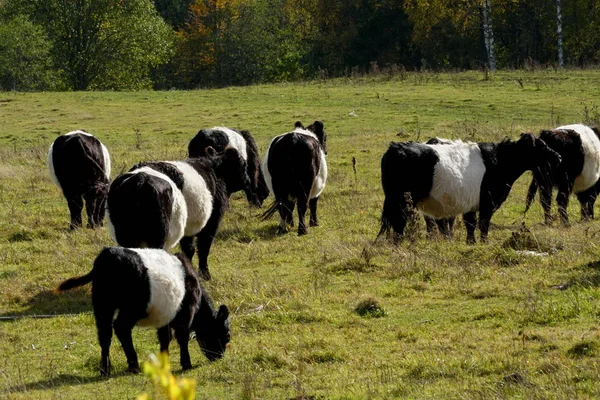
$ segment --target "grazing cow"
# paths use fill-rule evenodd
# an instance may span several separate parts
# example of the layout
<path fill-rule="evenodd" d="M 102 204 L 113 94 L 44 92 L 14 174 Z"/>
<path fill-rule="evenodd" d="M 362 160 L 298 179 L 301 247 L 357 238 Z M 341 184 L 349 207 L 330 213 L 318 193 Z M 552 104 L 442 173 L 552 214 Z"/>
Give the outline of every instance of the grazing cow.
<path fill-rule="evenodd" d="M 551 199 L 553 186 L 558 188 L 558 194 L 556 199 L 561 220 L 564 225 L 568 225 L 567 207 L 570 193 L 575 193 L 581 205 L 581 215 L 582 221 L 593 219 L 594 215 L 593 207 L 600 189 L 600 133 L 598 129 L 579 124 L 558 127 L 553 130 L 542 130 L 539 137 L 551 148 L 561 155 L 563 162 L 553 169 L 535 169 L 526 200 L 526 213 L 529 208 L 535 196 L 538 186 L 540 190 L 540 199 L 544 212 L 545 223 L 550 224 L 552 220 L 551 213 Z"/>
<path fill-rule="evenodd" d="M 281 218 L 279 230 L 280 234 L 287 232 L 287 224 L 293 225 L 293 217 L 294 201 L 297 201 L 299 222 L 298 227 L 298 235 L 303 235 L 307 233 L 305 222 L 305 214 L 308 206 L 310 210 L 310 226 L 318 226 L 317 211 L 317 203 L 320 195 L 325 187 L 327 176 L 327 166 L 325 156 L 327 154 L 326 135 L 322 121 L 316 121 L 305 129 L 299 120 L 295 125 L 295 131 L 277 136 L 271 141 L 263 162 L 263 170 L 268 189 L 274 194 L 275 200 L 273 204 L 263 215 L 263 219 L 269 218 L 278 210 Z"/>
<path fill-rule="evenodd" d="M 448 238 L 451 238 L 453 234 L 453 230 L 455 221 L 455 217 L 437 219 L 424 215 L 426 226 L 426 230 L 428 235 L 432 235 L 434 230 L 435 230 L 436 226 L 441 234 Z M 449 139 L 435 137 L 428 140 L 425 144 L 451 144 L 455 142 Z"/>
<path fill-rule="evenodd" d="M 527 170 L 532 170 L 548 164 L 553 166 L 560 163 L 560 156 L 540 139 L 530 134 L 522 134 L 518 141 L 507 140 L 497 143 L 464 143 L 460 141 L 447 145 L 429 145 L 411 142 L 391 143 L 381 162 L 382 174 L 382 183 L 385 195 L 379 235 L 395 230 L 394 240 L 403 234 L 410 208 L 415 207 L 423 213 L 436 219 L 454 217 L 462 213 L 467 232 L 467 243 L 471 244 L 475 243 L 476 212 L 479 211 L 479 224 L 482 242 L 487 240 L 490 221 L 493 214 L 506 199 L 514 182 Z"/>
<path fill-rule="evenodd" d="M 110 178 L 111 164 L 109 153 L 104 145 L 92 135 L 81 130 L 77 130 L 58 137 L 49 148 L 47 162 L 52 181 L 61 189 L 67 201 L 71 217 L 70 228 L 74 229 L 82 226 L 82 216 L 83 202 L 85 199 L 86 211 L 88 220 L 87 227 L 92 228 L 102 226 L 106 197 Z"/>
<path fill-rule="evenodd" d="M 139 373 L 139 364 L 132 340 L 132 330 L 135 325 L 157 328 L 158 337 L 161 351 L 167 351 L 173 330 L 180 349 L 180 362 L 183 369 L 192 368 L 188 347 L 190 331 L 194 331 L 202 351 L 211 362 L 223 357 L 227 344 L 230 340 L 229 311 L 225 305 L 221 305 L 217 312 L 210 297 L 201 284 L 189 261 L 185 256 L 179 255 L 173 256 L 164 250 L 156 249 L 134 249 L 110 247 L 102 250 L 94 262 L 93 268 L 88 274 L 66 280 L 55 291 L 59 292 L 82 286 L 92 282 L 92 302 L 101 352 L 100 375 L 110 375 L 110 367 L 109 353 L 114 326 L 115 333 L 121 344 L 127 359 L 129 372 Z M 119 315 L 114 319 L 117 309 Z"/>
<path fill-rule="evenodd" d="M 256 143 L 250 132 L 245 130 L 239 131 L 224 127 L 215 127 L 210 129 L 200 130 L 190 142 L 188 148 L 189 157 L 199 157 L 204 156 L 207 148 L 212 146 L 219 154 L 228 148 L 232 148 L 236 149 L 247 164 L 247 169 L 250 185 L 243 189 L 250 204 L 260 208 L 269 194 L 261 168 L 261 161 Z"/>
<path fill-rule="evenodd" d="M 207 157 L 197 158 L 190 158 L 184 161 L 145 162 L 136 165 L 128 172 L 115 179 L 109 190 L 107 211 L 109 219 L 111 236 L 120 245 L 126 247 L 170 248 L 179 242 L 184 253 L 191 261 L 194 254 L 194 235 L 197 240 L 200 276 L 209 281 L 208 257 L 209 251 L 228 203 L 228 196 L 246 186 L 248 182 L 245 163 L 236 150 L 231 148 L 220 154 L 209 148 Z M 161 180 L 145 177 L 135 178 L 140 174 L 149 174 L 149 170 Z M 144 185 L 137 182 L 143 179 Z"/>

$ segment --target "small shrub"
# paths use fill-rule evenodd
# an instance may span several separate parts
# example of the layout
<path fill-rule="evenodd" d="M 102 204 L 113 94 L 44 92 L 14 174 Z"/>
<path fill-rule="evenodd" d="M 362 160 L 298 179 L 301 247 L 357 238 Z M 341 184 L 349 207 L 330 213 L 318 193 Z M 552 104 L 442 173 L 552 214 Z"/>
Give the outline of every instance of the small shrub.
<path fill-rule="evenodd" d="M 576 357 L 593 356 L 595 355 L 598 349 L 598 344 L 594 341 L 584 341 L 576 344 L 567 351 L 567 354 L 572 357 Z"/>
<path fill-rule="evenodd" d="M 377 300 L 373 298 L 367 298 L 359 303 L 356 307 L 354 311 L 359 315 L 365 317 L 370 317 L 377 318 L 385 316 L 385 312 Z"/>

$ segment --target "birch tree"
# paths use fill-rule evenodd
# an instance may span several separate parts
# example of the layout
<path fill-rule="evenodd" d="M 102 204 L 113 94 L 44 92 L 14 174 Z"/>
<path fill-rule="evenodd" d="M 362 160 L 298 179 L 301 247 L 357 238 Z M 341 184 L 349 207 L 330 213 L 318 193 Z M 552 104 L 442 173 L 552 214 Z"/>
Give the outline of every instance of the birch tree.
<path fill-rule="evenodd" d="M 560 67 L 564 67 L 563 54 L 563 48 L 562 25 L 562 19 L 561 0 L 556 0 L 557 16 L 557 28 L 558 62 Z"/>
<path fill-rule="evenodd" d="M 484 39 L 487 55 L 489 68 L 492 72 L 496 70 L 495 56 L 494 45 L 494 39 L 492 22 L 491 13 L 491 7 L 490 0 L 484 0 L 483 3 L 482 9 L 483 29 Z"/>

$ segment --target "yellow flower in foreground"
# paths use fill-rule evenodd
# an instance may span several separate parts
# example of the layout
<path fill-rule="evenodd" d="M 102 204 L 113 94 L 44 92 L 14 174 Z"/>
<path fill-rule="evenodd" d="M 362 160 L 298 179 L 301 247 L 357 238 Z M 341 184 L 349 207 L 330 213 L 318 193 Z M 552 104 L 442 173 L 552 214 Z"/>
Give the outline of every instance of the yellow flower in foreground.
<path fill-rule="evenodd" d="M 195 388 L 196 384 L 193 380 L 186 378 L 178 379 L 171 374 L 169 358 L 167 353 L 161 353 L 157 356 L 151 355 L 149 362 L 144 362 L 143 367 L 143 371 L 145 375 L 150 377 L 157 387 L 162 387 L 169 400 L 193 400 L 195 397 Z M 145 393 L 137 397 L 137 400 L 150 400 L 150 397 Z"/>

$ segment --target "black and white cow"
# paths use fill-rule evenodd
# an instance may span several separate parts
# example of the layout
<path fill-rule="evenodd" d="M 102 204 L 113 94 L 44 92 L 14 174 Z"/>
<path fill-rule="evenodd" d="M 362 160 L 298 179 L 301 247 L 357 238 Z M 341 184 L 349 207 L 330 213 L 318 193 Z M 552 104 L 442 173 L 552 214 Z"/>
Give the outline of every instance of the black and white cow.
<path fill-rule="evenodd" d="M 557 200 L 559 213 L 561 220 L 564 225 L 568 224 L 567 208 L 570 194 L 575 193 L 581 205 L 581 217 L 583 221 L 594 218 L 594 204 L 600 189 L 600 130 L 580 124 L 560 126 L 552 130 L 542 130 L 539 137 L 551 148 L 561 155 L 562 161 L 555 169 L 540 169 L 534 170 L 533 178 L 529 188 L 526 203 L 526 213 L 529 208 L 539 186 L 540 192 L 540 201 L 544 210 L 545 223 L 550 224 L 552 219 L 551 214 L 551 199 L 553 186 L 558 188 Z"/>
<path fill-rule="evenodd" d="M 437 219 L 424 215 L 424 219 L 426 224 L 426 230 L 428 235 L 432 235 L 436 227 L 442 235 L 448 238 L 452 238 L 455 220 L 455 217 Z M 425 144 L 451 144 L 455 142 L 449 139 L 435 137 L 428 140 Z"/>
<path fill-rule="evenodd" d="M 325 187 L 327 176 L 327 166 L 325 156 L 327 154 L 326 135 L 322 121 L 316 121 L 305 129 L 299 120 L 295 125 L 294 131 L 277 136 L 271 142 L 264 159 L 262 167 L 268 189 L 276 196 L 273 204 L 263 215 L 263 219 L 269 218 L 278 210 L 281 217 L 279 231 L 283 233 L 287 232 L 287 224 L 293 225 L 293 213 L 295 200 L 297 201 L 299 222 L 298 227 L 298 235 L 306 234 L 305 215 L 307 208 L 310 208 L 310 226 L 318 226 L 317 211 L 317 203 L 320 195 Z"/>
<path fill-rule="evenodd" d="M 191 261 L 195 252 L 194 245 L 194 235 L 197 240 L 200 276 L 209 281 L 208 257 L 211 246 L 228 203 L 228 196 L 246 186 L 248 182 L 245 163 L 236 150 L 231 148 L 219 155 L 210 147 L 208 157 L 190 158 L 184 161 L 172 161 L 144 162 L 132 167 L 130 171 L 118 177 L 110 187 L 107 203 L 107 212 L 111 237 L 121 246 L 132 247 L 171 248 L 179 242 L 184 253 Z"/>
<path fill-rule="evenodd" d="M 452 144 L 438 145 L 429 145 L 411 142 L 391 143 L 381 162 L 383 187 L 385 196 L 381 220 L 381 228 L 379 234 L 388 233 L 393 229 L 395 241 L 403 234 L 411 206 L 415 207 L 424 214 L 437 219 L 454 217 L 462 213 L 467 232 L 467 243 L 475 243 L 476 212 L 479 211 L 479 224 L 482 242 L 487 240 L 490 221 L 493 214 L 507 198 L 514 182 L 527 170 L 532 170 L 548 164 L 553 166 L 560 163 L 560 156 L 540 139 L 530 134 L 522 134 L 518 141 L 507 140 L 497 143 L 465 143 L 458 141 Z"/>
<path fill-rule="evenodd" d="M 261 161 L 256 143 L 250 132 L 245 130 L 239 131 L 224 127 L 212 127 L 214 128 L 200 130 L 190 142 L 188 146 L 189 157 L 199 157 L 204 156 L 207 148 L 212 147 L 219 153 L 223 152 L 228 148 L 233 148 L 237 150 L 246 163 L 250 185 L 243 189 L 250 204 L 254 206 L 261 207 L 264 201 L 269 194 L 261 168 Z"/>
<path fill-rule="evenodd" d="M 77 130 L 58 137 L 49 148 L 47 162 L 52 181 L 61 189 L 67 201 L 71 217 L 70 228 L 74 229 L 82 226 L 82 212 L 84 199 L 85 202 L 89 228 L 94 228 L 103 224 L 105 202 L 110 179 L 111 161 L 107 148 L 94 136 L 81 130 Z"/>
<path fill-rule="evenodd" d="M 121 344 L 127 359 L 129 372 L 139 373 L 139 364 L 132 340 L 132 330 L 135 325 L 157 328 L 158 337 L 161 351 L 168 351 L 173 329 L 180 348 L 180 362 L 183 369 L 192 368 L 188 347 L 190 331 L 194 331 L 202 351 L 208 359 L 212 361 L 223 357 L 227 344 L 230 340 L 229 311 L 225 305 L 221 305 L 217 312 L 210 297 L 201 284 L 189 261 L 185 256 L 180 255 L 174 256 L 162 249 L 134 249 L 111 247 L 102 250 L 95 260 L 93 268 L 88 274 L 66 280 L 55 291 L 60 292 L 92 283 L 92 302 L 101 352 L 100 375 L 111 375 L 109 353 L 114 326 L 115 333 Z M 117 309 L 119 315 L 114 319 Z"/>

